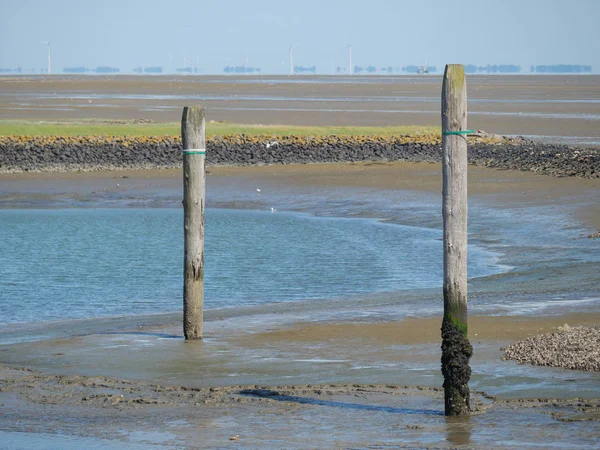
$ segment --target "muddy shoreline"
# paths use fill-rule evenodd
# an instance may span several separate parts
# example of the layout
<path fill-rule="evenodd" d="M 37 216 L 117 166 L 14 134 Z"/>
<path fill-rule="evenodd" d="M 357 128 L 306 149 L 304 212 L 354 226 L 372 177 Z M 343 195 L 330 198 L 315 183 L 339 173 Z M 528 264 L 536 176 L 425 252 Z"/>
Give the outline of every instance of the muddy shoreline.
<path fill-rule="evenodd" d="M 480 392 L 473 392 L 473 415 L 467 419 L 446 419 L 435 405 L 443 400 L 442 389 L 413 386 L 365 384 L 288 385 L 275 388 L 257 385 L 200 389 L 116 380 L 104 377 L 47 376 L 38 372 L 0 367 L 5 382 L 0 394 L 4 418 L 20 418 L 5 431 L 24 430 L 33 433 L 48 432 L 33 410 L 28 410 L 18 396 L 40 406 L 47 413 L 62 410 L 55 425 L 59 435 L 68 432 L 73 436 L 95 436 L 117 446 L 131 443 L 135 430 L 145 430 L 146 439 L 140 439 L 142 444 L 151 445 L 159 440 L 162 447 L 183 446 L 187 448 L 224 448 L 235 445 L 266 447 L 284 445 L 288 448 L 390 446 L 397 448 L 459 448 L 483 445 L 487 448 L 505 448 L 502 442 L 490 443 L 488 435 L 500 437 L 507 415 L 526 423 L 535 418 L 551 417 L 555 425 L 541 433 L 533 432 L 528 440 L 523 432 L 516 432 L 511 438 L 526 445 L 546 442 L 557 437 L 581 444 L 591 444 L 598 429 L 600 402 L 598 398 L 500 400 Z M 359 436 L 352 433 L 314 433 L 309 430 L 334 410 L 347 421 L 378 418 L 394 431 L 390 434 L 378 436 L 364 427 Z M 95 424 L 75 430 L 68 423 L 72 417 Z M 119 430 L 112 423 L 126 418 L 128 423 Z M 488 438 L 478 435 L 477 428 L 486 430 Z M 162 430 L 163 434 L 150 431 L 153 427 Z M 228 418 L 223 421 L 213 421 L 218 416 Z M 252 416 L 243 416 L 247 410 L 253 411 Z M 496 417 L 497 424 L 488 421 Z M 196 423 L 193 428 L 186 423 Z"/>
<path fill-rule="evenodd" d="M 94 444 L 120 448 L 135 443 L 152 448 L 226 448 L 237 445 L 253 448 L 277 447 L 296 448 L 368 448 L 377 445 L 399 448 L 511 448 L 507 440 L 524 448 L 560 442 L 594 447 L 600 428 L 600 398 L 597 394 L 597 377 L 582 378 L 578 372 L 566 374 L 548 368 L 524 369 L 527 376 L 549 374 L 552 380 L 545 390 L 535 386 L 539 381 L 531 380 L 529 389 L 515 395 L 496 391 L 494 377 L 502 370 L 507 378 L 519 379 L 522 366 L 500 361 L 501 347 L 509 340 L 563 323 L 588 324 L 598 320 L 598 314 L 556 316 L 551 322 L 544 318 L 502 319 L 472 316 L 471 332 L 476 358 L 472 363 L 475 373 L 472 382 L 472 413 L 468 418 L 450 419 L 443 417 L 443 391 L 434 378 L 433 384 L 414 383 L 426 375 L 417 371 L 411 384 L 405 375 L 411 370 L 396 370 L 398 377 L 383 383 L 380 372 L 366 365 L 354 382 L 322 381 L 308 373 L 317 369 L 324 377 L 336 360 L 352 357 L 350 351 L 374 355 L 374 360 L 386 361 L 378 352 L 397 353 L 396 359 L 439 366 L 437 351 L 438 319 L 410 319 L 396 323 L 349 323 L 300 325 L 260 333 L 228 327 L 226 339 L 218 320 L 210 320 L 206 342 L 189 346 L 172 327 L 145 327 L 110 333 L 15 347 L 21 353 L 30 355 L 42 370 L 16 364 L 0 365 L 0 401 L 3 413 L 0 419 L 0 437 L 19 441 L 19 433 L 47 435 L 47 442 L 69 438 L 75 447 L 79 438 L 91 439 Z M 265 375 L 283 362 L 299 375 L 287 383 L 261 383 L 258 369 L 255 384 L 240 384 L 225 375 L 232 365 L 223 346 L 225 339 L 239 356 L 265 350 L 286 352 L 280 363 L 264 361 Z M 139 376 L 139 371 L 160 364 L 168 354 L 167 362 L 177 368 L 177 353 L 185 359 L 196 353 L 197 370 L 189 372 L 184 381 L 155 376 Z M 202 386 L 203 366 L 224 369 L 222 376 L 232 382 Z M 153 340 L 156 346 L 145 353 L 136 339 Z M 104 346 L 118 342 L 122 344 L 121 356 Z M 484 375 L 479 372 L 493 360 L 495 369 Z M 130 377 L 132 365 L 137 365 L 138 377 Z M 239 367 L 254 367 L 253 358 Z M 298 363 L 310 354 L 314 362 Z M 161 341 L 157 340 L 174 332 L 173 338 Z M 574 385 L 561 393 L 558 386 Z M 153 353 L 155 359 L 139 364 Z M 210 353 L 221 361 L 210 362 Z M 585 389 L 575 387 L 582 382 Z"/>

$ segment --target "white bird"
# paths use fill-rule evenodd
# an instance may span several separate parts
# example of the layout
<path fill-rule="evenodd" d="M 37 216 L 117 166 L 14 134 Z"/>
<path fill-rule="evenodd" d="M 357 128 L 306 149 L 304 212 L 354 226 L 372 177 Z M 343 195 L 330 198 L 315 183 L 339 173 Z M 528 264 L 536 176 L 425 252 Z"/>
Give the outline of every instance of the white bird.
<path fill-rule="evenodd" d="M 271 207 L 271 212 L 273 213 L 277 211 L 278 210 L 273 207 Z"/>
<path fill-rule="evenodd" d="M 256 190 L 259 194 L 261 191 L 261 189 L 257 188 Z"/>
<path fill-rule="evenodd" d="M 271 147 L 271 146 L 275 146 L 279 145 L 277 141 L 272 141 L 274 142 L 268 142 L 266 143 L 266 147 L 267 149 Z"/>

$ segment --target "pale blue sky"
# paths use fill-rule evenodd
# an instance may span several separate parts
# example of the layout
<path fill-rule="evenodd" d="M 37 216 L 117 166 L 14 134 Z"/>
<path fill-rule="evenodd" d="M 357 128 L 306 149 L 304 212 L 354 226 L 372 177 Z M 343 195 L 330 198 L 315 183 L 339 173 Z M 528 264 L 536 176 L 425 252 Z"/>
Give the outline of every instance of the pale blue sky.
<path fill-rule="evenodd" d="M 187 57 L 195 67 L 198 62 L 204 73 L 221 73 L 225 65 L 248 65 L 262 68 L 263 73 L 289 73 L 289 46 L 294 45 L 294 62 L 299 65 L 316 65 L 319 72 L 330 73 L 332 65 L 348 66 L 347 44 L 353 44 L 353 65 L 395 66 L 426 63 L 440 67 L 447 63 L 479 64 L 520 64 L 526 73 L 530 64 L 590 64 L 595 72 L 600 72 L 600 0 L 412 0 L 251 0 L 0 0 L 0 67 L 46 68 L 46 49 L 39 41 L 52 40 L 52 63 L 54 72 L 61 72 L 64 66 L 118 66 L 125 73 L 137 66 L 181 67 Z"/>

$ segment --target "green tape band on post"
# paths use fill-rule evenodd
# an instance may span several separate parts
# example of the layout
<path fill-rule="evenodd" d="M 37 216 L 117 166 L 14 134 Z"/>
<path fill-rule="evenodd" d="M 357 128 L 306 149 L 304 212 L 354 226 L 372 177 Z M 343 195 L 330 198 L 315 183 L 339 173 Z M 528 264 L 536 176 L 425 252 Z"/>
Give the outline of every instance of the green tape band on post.
<path fill-rule="evenodd" d="M 184 149 L 183 152 L 186 155 L 195 155 L 193 154 L 205 155 L 206 153 L 205 149 Z"/>
<path fill-rule="evenodd" d="M 442 135 L 461 135 L 470 134 L 474 133 L 474 130 L 464 130 L 460 131 L 450 131 L 442 132 Z"/>

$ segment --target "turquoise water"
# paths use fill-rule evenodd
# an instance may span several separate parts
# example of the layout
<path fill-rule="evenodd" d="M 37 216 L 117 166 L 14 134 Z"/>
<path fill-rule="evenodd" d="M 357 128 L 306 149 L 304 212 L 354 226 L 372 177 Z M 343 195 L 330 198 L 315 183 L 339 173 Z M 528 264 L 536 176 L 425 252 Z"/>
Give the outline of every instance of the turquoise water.
<path fill-rule="evenodd" d="M 183 240 L 182 210 L 175 208 L 125 209 L 96 209 L 0 210 L 0 323 L 8 323 L 157 313 L 181 310 L 182 294 Z M 385 223 L 374 219 L 319 217 L 301 213 L 219 209 L 208 209 L 206 213 L 205 308 L 209 309 L 308 299 L 341 298 L 362 294 L 439 287 L 442 281 L 442 230 Z M 469 277 L 478 277 L 500 272 L 502 268 L 496 265 L 497 255 L 477 246 L 470 246 Z"/>

